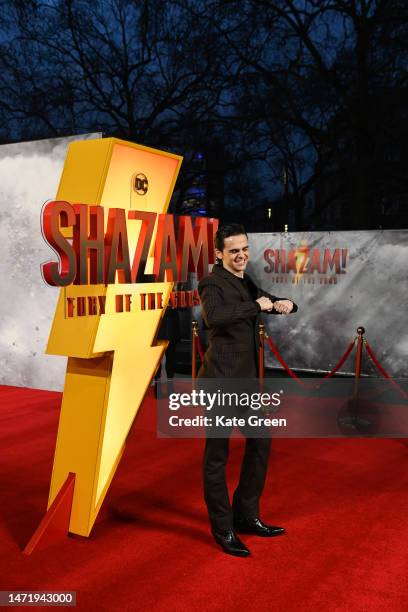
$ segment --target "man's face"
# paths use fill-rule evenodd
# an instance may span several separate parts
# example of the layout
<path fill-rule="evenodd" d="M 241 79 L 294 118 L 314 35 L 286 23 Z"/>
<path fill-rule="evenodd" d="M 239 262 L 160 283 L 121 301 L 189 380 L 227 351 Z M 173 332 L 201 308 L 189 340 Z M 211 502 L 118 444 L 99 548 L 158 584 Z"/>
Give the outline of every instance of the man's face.
<path fill-rule="evenodd" d="M 249 249 L 247 235 L 236 235 L 224 239 L 224 247 L 222 251 L 215 249 L 216 257 L 222 260 L 223 267 L 232 273 L 242 278 L 249 259 Z"/>

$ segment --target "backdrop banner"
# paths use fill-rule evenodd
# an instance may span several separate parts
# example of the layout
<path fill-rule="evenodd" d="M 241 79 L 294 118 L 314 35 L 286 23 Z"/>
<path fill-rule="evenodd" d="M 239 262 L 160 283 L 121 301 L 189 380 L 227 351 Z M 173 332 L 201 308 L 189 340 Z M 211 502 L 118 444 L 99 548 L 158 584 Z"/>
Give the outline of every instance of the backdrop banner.
<path fill-rule="evenodd" d="M 59 293 L 56 288 L 48 286 L 42 279 L 40 265 L 50 258 L 50 250 L 42 236 L 40 223 L 42 206 L 46 201 L 55 198 L 69 142 L 101 137 L 99 133 L 69 137 L 4 145 L 0 146 L 0 196 L 1 214 L 0 237 L 0 272 L 2 280 L 0 303 L 0 384 L 52 390 L 62 390 L 66 371 L 66 357 L 44 355 Z"/>
<path fill-rule="evenodd" d="M 293 299 L 299 305 L 299 312 L 289 316 L 264 316 L 266 328 L 287 364 L 295 369 L 327 372 L 336 364 L 360 325 L 366 329 L 366 337 L 383 367 L 393 377 L 408 377 L 408 341 L 406 307 L 408 291 L 408 230 L 380 230 L 370 231 L 275 233 L 249 234 L 251 258 L 247 271 L 260 287 L 277 296 Z M 379 375 L 365 351 L 362 373 Z M 266 366 L 271 367 L 282 367 L 266 348 Z M 339 371 L 352 372 L 354 368 L 354 352 Z"/>

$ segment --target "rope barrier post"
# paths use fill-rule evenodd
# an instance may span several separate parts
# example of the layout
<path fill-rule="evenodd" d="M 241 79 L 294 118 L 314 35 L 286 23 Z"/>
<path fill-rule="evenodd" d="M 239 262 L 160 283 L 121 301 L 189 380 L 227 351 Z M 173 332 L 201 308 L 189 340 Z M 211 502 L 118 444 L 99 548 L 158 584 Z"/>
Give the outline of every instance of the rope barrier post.
<path fill-rule="evenodd" d="M 362 356 L 364 341 L 364 337 L 365 329 L 362 325 L 357 328 L 357 335 L 358 333 L 357 340 L 356 358 L 355 367 L 355 379 L 354 384 L 353 399 L 357 397 L 358 393 L 359 381 L 361 374 L 362 360 Z"/>
<path fill-rule="evenodd" d="M 196 358 L 196 340 L 198 336 L 198 323 L 195 319 L 192 322 L 192 379 L 196 379 L 196 371 L 197 367 Z"/>
<path fill-rule="evenodd" d="M 346 415 L 339 417 L 338 422 L 342 427 L 350 429 L 355 433 L 368 432 L 367 428 L 372 424 L 371 421 L 361 417 L 359 413 L 361 408 L 359 404 L 358 396 L 362 365 L 362 355 L 364 343 L 364 337 L 365 329 L 362 325 L 357 328 L 357 342 L 355 368 L 355 374 L 352 397 L 348 400 L 348 409 Z"/>
<path fill-rule="evenodd" d="M 259 379 L 262 381 L 264 377 L 264 353 L 265 333 L 265 329 L 264 324 L 260 323 L 258 331 L 259 331 L 260 346 L 259 349 Z"/>

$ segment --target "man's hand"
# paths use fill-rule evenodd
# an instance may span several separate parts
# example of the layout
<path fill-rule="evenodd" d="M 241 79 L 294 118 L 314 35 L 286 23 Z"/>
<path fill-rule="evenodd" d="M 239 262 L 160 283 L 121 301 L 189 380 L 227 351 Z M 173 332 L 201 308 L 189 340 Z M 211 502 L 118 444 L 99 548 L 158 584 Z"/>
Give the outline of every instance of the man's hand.
<path fill-rule="evenodd" d="M 262 313 L 263 312 L 270 312 L 273 310 L 274 304 L 269 298 L 262 296 L 255 301 L 260 305 Z"/>
<path fill-rule="evenodd" d="M 283 314 L 288 314 L 292 311 L 293 307 L 293 305 L 292 301 L 288 300 L 278 300 L 274 302 L 273 303 L 273 307 L 278 313 Z"/>

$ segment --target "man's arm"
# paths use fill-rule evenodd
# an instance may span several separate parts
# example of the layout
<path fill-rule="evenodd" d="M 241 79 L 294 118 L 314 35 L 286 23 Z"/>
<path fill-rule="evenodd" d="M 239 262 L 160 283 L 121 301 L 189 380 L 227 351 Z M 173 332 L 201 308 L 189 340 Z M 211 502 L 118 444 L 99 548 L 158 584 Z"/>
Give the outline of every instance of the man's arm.
<path fill-rule="evenodd" d="M 298 306 L 291 300 L 274 296 L 263 290 L 258 287 L 258 297 L 266 297 L 270 299 L 274 305 L 273 310 L 267 311 L 269 315 L 270 314 L 287 314 L 296 312 L 298 310 Z"/>
<path fill-rule="evenodd" d="M 203 317 L 205 322 L 208 327 L 216 327 L 225 326 L 237 321 L 246 319 L 255 316 L 263 309 L 260 303 L 251 300 L 239 302 L 235 304 L 225 304 L 222 289 L 213 283 L 206 283 L 203 287 L 199 287 L 199 291 Z"/>

